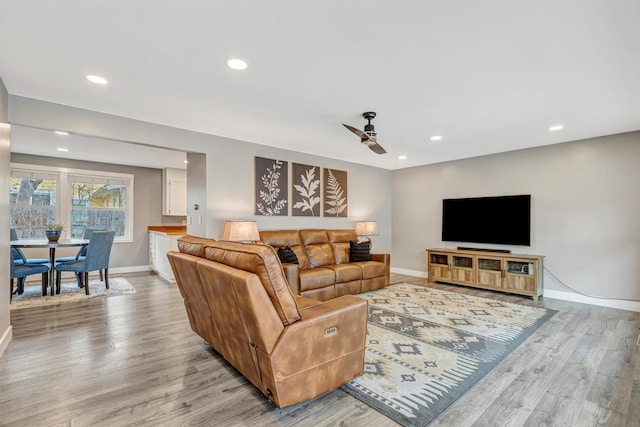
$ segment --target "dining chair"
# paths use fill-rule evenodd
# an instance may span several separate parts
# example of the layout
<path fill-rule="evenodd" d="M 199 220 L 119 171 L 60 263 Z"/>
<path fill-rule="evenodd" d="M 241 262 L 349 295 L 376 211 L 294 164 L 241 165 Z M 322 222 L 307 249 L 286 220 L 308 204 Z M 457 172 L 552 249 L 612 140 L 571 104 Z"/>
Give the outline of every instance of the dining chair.
<path fill-rule="evenodd" d="M 87 245 L 83 245 L 78 251 L 78 253 L 74 256 L 61 257 L 55 259 L 56 264 L 60 263 L 73 261 L 80 260 L 84 260 L 86 257 Z M 94 231 L 106 231 L 106 227 L 85 227 L 83 234 L 83 239 L 90 240 L 92 235 Z M 76 273 L 76 277 L 78 281 L 78 284 L 81 288 L 83 283 L 82 277 L 80 273 Z M 100 281 L 103 281 L 103 270 L 100 270 L 99 273 L 100 277 Z"/>
<path fill-rule="evenodd" d="M 13 258 L 14 262 L 18 264 L 42 264 L 49 263 L 49 259 L 35 258 L 27 258 L 23 252 L 18 248 L 12 248 L 15 249 L 15 254 L 12 250 Z M 10 240 L 15 241 L 19 240 L 16 229 L 14 228 L 10 228 Z"/>
<path fill-rule="evenodd" d="M 115 231 L 94 231 L 88 244 L 85 259 L 60 263 L 55 265 L 56 275 L 56 293 L 60 293 L 61 272 L 68 271 L 76 273 L 84 273 L 82 285 L 78 277 L 78 283 L 80 287 L 84 286 L 86 295 L 90 294 L 88 278 L 89 271 L 104 270 L 104 277 L 105 287 L 109 289 L 108 278 L 109 257 L 115 235 Z"/>
<path fill-rule="evenodd" d="M 10 265 L 10 302 L 14 293 L 21 294 L 24 292 L 24 283 L 27 276 L 40 273 L 42 274 L 42 293 L 44 297 L 47 293 L 49 275 L 50 264 L 17 264 L 12 259 L 16 256 L 12 253 Z M 17 287 L 14 292 L 14 279 L 18 279 Z M 17 248 L 11 248 L 13 253 Z"/>

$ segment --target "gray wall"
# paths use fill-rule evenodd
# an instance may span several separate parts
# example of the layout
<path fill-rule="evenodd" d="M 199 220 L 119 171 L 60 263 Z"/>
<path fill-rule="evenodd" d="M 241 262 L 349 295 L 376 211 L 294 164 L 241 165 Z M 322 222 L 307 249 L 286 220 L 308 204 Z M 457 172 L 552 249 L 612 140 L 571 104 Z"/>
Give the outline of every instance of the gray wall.
<path fill-rule="evenodd" d="M 188 163 L 187 172 L 187 232 L 192 235 L 198 236 L 202 236 L 206 235 L 206 219 L 207 215 L 206 208 L 206 155 L 199 153 L 187 153 L 187 159 Z"/>
<path fill-rule="evenodd" d="M 90 162 L 15 153 L 11 153 L 11 162 L 38 165 L 120 173 L 134 174 L 134 204 L 133 243 L 116 243 L 112 250 L 110 261 L 111 268 L 116 269 L 125 267 L 148 266 L 148 241 L 147 226 L 152 225 L 168 225 L 172 224 L 181 225 L 181 221 L 175 217 L 162 216 L 162 170 L 158 169 L 117 165 L 95 162 Z M 38 256 L 34 253 L 28 256 Z M 73 248 L 69 250 L 73 252 Z"/>
<path fill-rule="evenodd" d="M 206 213 L 206 233 L 207 237 L 220 238 L 225 219 L 255 219 L 261 229 L 296 228 L 352 228 L 356 220 L 369 219 L 378 221 L 380 235 L 373 238 L 376 251 L 391 251 L 391 171 L 306 154 L 169 127 L 11 95 L 9 99 L 10 119 L 12 123 L 48 129 L 63 129 L 82 134 L 95 135 L 125 141 L 131 141 L 163 147 L 179 148 L 187 152 L 206 154 Z M 254 181 L 254 156 L 258 156 L 348 171 L 349 218 L 266 217 L 253 215 Z"/>
<path fill-rule="evenodd" d="M 9 191 L 0 191 L 0 282 L 3 286 L 0 286 L 0 317 L 0 357 L 11 339 L 11 334 L 9 300 L 9 296 L 6 287 L 9 280 L 10 271 L 9 258 Z M 10 129 L 8 124 L 8 94 L 1 77 L 0 79 L 0 188 L 5 190 L 9 188 Z"/>
<path fill-rule="evenodd" d="M 454 243 L 441 242 L 442 199 L 447 198 L 525 194 L 532 194 L 532 242 L 530 247 L 515 247 L 492 245 L 463 245 L 468 246 L 511 249 L 518 253 L 540 254 L 545 256 L 545 266 L 564 283 L 587 295 L 640 300 L 640 171 L 640 131 L 543 147 L 393 171 L 393 266 L 406 269 L 427 272 L 425 248 L 434 247 L 457 247 Z M 545 272 L 545 289 L 572 292 Z"/>

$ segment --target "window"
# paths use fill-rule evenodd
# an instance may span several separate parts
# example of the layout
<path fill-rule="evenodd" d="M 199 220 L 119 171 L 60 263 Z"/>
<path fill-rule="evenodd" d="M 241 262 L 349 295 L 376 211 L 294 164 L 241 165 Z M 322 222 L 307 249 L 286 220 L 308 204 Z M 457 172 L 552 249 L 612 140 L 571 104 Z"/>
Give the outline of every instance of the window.
<path fill-rule="evenodd" d="M 45 238 L 44 229 L 47 224 L 56 222 L 56 205 L 58 182 L 58 174 L 42 171 L 12 170 L 10 182 L 10 205 L 11 227 L 16 228 L 19 238 Z"/>
<path fill-rule="evenodd" d="M 71 209 L 71 237 L 82 238 L 85 227 L 103 227 L 107 229 L 116 231 L 116 238 L 125 236 L 127 229 L 127 198 L 128 180 L 120 178 L 112 177 L 73 175 L 69 174 L 69 178 Z"/>
<path fill-rule="evenodd" d="M 29 165 L 21 165 L 13 164 L 11 176 L 11 226 L 16 228 L 19 238 L 45 238 L 44 230 L 47 223 L 63 223 L 67 226 L 65 232 L 67 238 L 81 238 L 86 227 L 101 227 L 116 231 L 116 241 L 131 241 L 133 213 L 133 175 L 103 172 L 76 170 Z"/>

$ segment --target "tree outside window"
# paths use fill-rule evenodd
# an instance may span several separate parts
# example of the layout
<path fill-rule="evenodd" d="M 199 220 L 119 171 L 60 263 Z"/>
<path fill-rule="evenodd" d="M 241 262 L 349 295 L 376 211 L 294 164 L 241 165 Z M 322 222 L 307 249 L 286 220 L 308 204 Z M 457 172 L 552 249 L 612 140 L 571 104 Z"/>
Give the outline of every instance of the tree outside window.
<path fill-rule="evenodd" d="M 28 178 L 12 177 L 10 181 L 10 217 L 11 227 L 16 229 L 19 238 L 23 239 L 27 238 L 45 238 L 45 226 L 50 223 L 54 223 L 56 215 L 56 198 L 57 180 L 34 177 Z"/>

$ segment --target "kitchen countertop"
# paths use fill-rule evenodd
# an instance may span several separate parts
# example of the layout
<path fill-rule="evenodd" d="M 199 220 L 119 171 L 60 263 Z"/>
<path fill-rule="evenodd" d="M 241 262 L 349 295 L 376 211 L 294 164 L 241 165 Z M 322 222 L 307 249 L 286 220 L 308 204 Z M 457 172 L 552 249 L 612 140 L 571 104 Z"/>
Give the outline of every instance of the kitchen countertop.
<path fill-rule="evenodd" d="M 186 230 L 186 226 L 182 226 L 178 225 L 177 226 L 165 225 L 160 226 L 148 226 L 148 231 L 163 233 L 167 235 L 185 235 L 187 234 Z"/>

